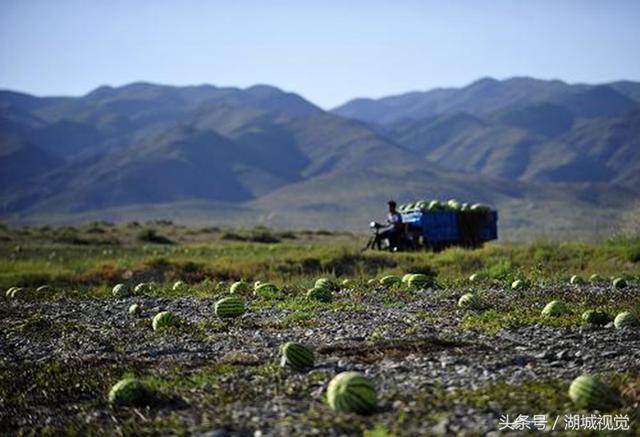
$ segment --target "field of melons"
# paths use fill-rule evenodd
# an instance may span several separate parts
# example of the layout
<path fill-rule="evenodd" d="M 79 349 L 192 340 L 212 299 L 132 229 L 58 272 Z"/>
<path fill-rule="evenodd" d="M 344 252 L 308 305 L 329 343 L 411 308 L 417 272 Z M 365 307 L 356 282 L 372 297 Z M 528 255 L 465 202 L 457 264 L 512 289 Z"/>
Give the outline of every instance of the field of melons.
<path fill-rule="evenodd" d="M 369 435 L 480 434 L 498 430 L 507 415 L 512 423 L 521 414 L 560 432 L 571 426 L 570 415 L 627 417 L 631 433 L 640 434 L 640 239 L 619 238 L 593 243 L 569 242 L 495 243 L 474 251 L 451 249 L 438 253 L 360 253 L 366 236 L 346 233 L 184 227 L 167 222 L 118 224 L 100 223 L 61 228 L 0 228 L 0 287 L 0 428 L 5 434 L 84 434 L 331 435 Z"/>

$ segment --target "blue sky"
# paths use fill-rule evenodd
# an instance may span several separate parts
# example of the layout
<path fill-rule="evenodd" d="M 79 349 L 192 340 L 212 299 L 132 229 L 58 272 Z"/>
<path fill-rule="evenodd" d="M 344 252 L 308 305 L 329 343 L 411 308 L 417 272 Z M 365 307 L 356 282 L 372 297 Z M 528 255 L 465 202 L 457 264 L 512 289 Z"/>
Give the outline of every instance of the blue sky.
<path fill-rule="evenodd" d="M 548 79 L 557 78 L 572 82 L 596 83 L 622 79 L 640 80 L 640 0 L 576 0 L 362 1 L 291 1 L 97 0 L 0 0 L 0 87 L 44 95 L 81 95 L 102 84 L 119 85 L 139 80 L 178 85 L 209 83 L 216 85 L 245 87 L 262 82 L 296 92 L 327 109 L 358 96 L 377 97 L 414 90 L 463 85 L 483 76 L 502 78 L 525 75 Z"/>

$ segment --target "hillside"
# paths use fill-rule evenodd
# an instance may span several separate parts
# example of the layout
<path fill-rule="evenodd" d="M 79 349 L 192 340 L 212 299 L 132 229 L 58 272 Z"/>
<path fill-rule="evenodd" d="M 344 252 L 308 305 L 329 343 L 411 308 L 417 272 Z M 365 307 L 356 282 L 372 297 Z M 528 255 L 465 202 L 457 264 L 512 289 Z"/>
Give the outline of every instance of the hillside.
<path fill-rule="evenodd" d="M 565 93 L 552 104 L 542 100 L 564 86 L 560 82 L 543 85 L 525 80 L 526 90 L 519 90 L 517 81 L 502 91 L 489 79 L 475 84 L 455 104 L 440 95 L 454 91 L 438 89 L 435 107 L 476 108 L 476 114 L 454 112 L 434 115 L 424 110 L 428 105 L 414 103 L 424 118 L 399 117 L 391 124 L 376 126 L 324 111 L 295 94 L 264 85 L 241 89 L 209 86 L 179 87 L 137 83 L 116 88 L 103 86 L 81 97 L 37 97 L 9 91 L 0 91 L 0 164 L 2 171 L 0 210 L 3 219 L 15 223 L 35 223 L 170 218 L 182 221 L 289 227 L 362 229 L 369 219 L 381 216 L 389 197 L 402 202 L 423 198 L 451 198 L 488 203 L 500 208 L 503 236 L 519 238 L 525 235 L 554 233 L 605 232 L 616 225 L 620 210 L 639 195 L 632 184 L 638 178 L 630 163 L 637 162 L 637 145 L 626 138 L 637 138 L 637 113 L 626 111 L 631 99 L 610 88 Z M 567 156 L 581 156 L 572 160 L 557 160 L 555 168 L 544 164 L 545 153 L 553 154 L 565 147 Z M 602 109 L 608 116 L 595 124 L 586 116 Z M 526 95 L 539 91 L 539 104 L 526 106 Z M 588 103 L 599 98 L 609 102 L 601 107 Z M 630 83 L 620 83 L 621 90 L 636 90 Z M 611 150 L 615 140 L 622 146 Z"/>
<path fill-rule="evenodd" d="M 334 113 L 371 123 L 396 142 L 413 150 L 429 160 L 447 168 L 515 180 L 543 183 L 589 183 L 621 186 L 637 190 L 640 171 L 639 139 L 640 84 L 632 82 L 619 82 L 597 86 L 571 85 L 558 81 L 543 81 L 525 78 L 515 78 L 503 81 L 483 79 L 463 88 L 412 93 L 369 101 L 355 100 L 335 109 Z"/>

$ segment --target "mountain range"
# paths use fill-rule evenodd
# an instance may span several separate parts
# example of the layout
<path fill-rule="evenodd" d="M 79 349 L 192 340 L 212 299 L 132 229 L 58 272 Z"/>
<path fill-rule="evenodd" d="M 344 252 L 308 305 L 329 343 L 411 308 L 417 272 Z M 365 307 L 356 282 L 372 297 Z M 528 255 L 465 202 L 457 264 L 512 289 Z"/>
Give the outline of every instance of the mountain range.
<path fill-rule="evenodd" d="M 115 88 L 103 86 L 81 97 L 40 97 L 0 90 L 0 218 L 18 224 L 165 218 L 188 222 L 285 227 L 361 229 L 371 219 L 383 216 L 386 200 L 393 198 L 403 202 L 430 197 L 492 204 L 500 210 L 500 227 L 507 239 L 533 235 L 605 232 L 615 227 L 622 211 L 640 198 L 640 83 L 621 82 L 599 85 L 572 85 L 557 81 L 517 78 L 500 81 L 484 78 L 463 88 L 430 90 L 377 99 L 356 99 L 327 112 L 299 96 L 264 84 L 244 89 L 206 85 L 182 87 L 137 83 Z"/>

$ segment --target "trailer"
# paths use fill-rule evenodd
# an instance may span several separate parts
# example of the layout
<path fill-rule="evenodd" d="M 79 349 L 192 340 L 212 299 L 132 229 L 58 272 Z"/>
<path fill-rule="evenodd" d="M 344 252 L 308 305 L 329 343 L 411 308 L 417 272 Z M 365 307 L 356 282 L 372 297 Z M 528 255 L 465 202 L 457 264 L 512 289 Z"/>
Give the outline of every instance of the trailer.
<path fill-rule="evenodd" d="M 484 243 L 498 238 L 497 226 L 498 214 L 496 210 L 485 210 L 449 211 L 439 211 L 419 210 L 401 213 L 403 222 L 407 228 L 407 237 L 411 240 L 414 247 L 422 247 L 435 251 L 439 251 L 451 246 L 459 246 L 469 248 L 480 248 Z"/>

